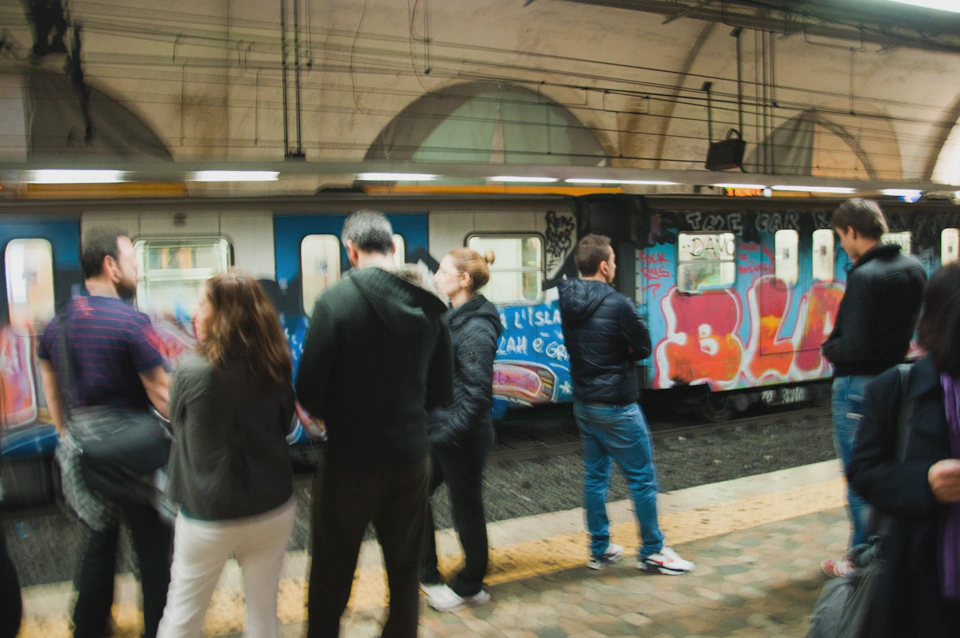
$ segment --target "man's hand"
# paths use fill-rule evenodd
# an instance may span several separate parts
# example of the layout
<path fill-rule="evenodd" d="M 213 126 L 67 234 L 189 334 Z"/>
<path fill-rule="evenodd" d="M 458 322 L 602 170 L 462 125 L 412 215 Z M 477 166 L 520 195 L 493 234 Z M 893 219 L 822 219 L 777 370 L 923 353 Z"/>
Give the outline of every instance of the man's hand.
<path fill-rule="evenodd" d="M 327 433 L 324 420 L 315 418 L 308 413 L 297 401 L 295 405 L 297 416 L 310 436 L 323 440 L 327 440 Z"/>
<path fill-rule="evenodd" d="M 951 503 L 960 502 L 960 460 L 954 459 L 944 459 L 934 464 L 928 472 L 928 482 L 937 500 L 942 503 Z"/>

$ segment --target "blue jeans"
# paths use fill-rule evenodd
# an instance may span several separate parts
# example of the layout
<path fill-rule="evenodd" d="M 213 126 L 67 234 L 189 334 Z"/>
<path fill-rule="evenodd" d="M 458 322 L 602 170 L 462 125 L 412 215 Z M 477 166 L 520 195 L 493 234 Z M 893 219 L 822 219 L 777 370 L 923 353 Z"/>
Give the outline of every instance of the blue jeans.
<path fill-rule="evenodd" d="M 581 436 L 584 466 L 584 496 L 587 524 L 591 537 L 591 554 L 598 559 L 609 547 L 609 522 L 606 509 L 606 499 L 610 475 L 611 458 L 617 462 L 630 487 L 643 545 L 639 552 L 641 560 L 663 549 L 664 539 L 658 526 L 657 505 L 658 488 L 650 438 L 645 418 L 637 404 L 622 406 L 574 402 L 574 414 Z"/>
<path fill-rule="evenodd" d="M 857 434 L 863 411 L 863 401 L 865 385 L 875 377 L 869 376 L 834 377 L 832 387 L 832 411 L 835 449 L 845 471 L 851 460 Z M 848 513 L 854 526 L 850 547 L 867 542 L 870 513 L 869 504 L 848 486 Z"/>

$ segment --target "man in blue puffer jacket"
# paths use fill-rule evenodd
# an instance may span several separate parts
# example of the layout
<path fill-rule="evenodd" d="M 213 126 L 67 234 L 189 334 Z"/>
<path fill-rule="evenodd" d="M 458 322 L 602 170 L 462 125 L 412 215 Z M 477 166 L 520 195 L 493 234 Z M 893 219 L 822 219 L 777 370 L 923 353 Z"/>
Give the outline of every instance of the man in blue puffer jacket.
<path fill-rule="evenodd" d="M 618 463 L 631 489 L 642 542 L 637 562 L 637 569 L 678 576 L 694 569 L 694 564 L 681 558 L 665 544 L 658 525 L 657 502 L 658 488 L 650 438 L 645 418 L 638 404 L 639 391 L 634 362 L 650 355 L 651 347 L 650 336 L 632 301 L 612 288 L 616 268 L 615 255 L 608 237 L 591 233 L 580 240 L 574 257 L 582 279 L 560 282 L 559 297 L 563 333 L 570 358 L 574 398 L 574 413 L 581 435 L 584 465 L 584 488 L 587 523 L 591 538 L 589 568 L 599 570 L 621 559 L 625 548 L 610 542 L 606 500 L 612 458 Z"/>

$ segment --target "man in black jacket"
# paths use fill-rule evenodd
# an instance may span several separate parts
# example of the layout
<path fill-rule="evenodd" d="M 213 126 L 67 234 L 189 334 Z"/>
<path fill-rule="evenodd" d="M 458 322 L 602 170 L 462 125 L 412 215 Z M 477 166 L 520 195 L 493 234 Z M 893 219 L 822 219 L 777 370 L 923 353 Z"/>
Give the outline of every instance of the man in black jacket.
<path fill-rule="evenodd" d="M 831 217 L 831 223 L 852 263 L 833 331 L 822 347 L 823 354 L 834 367 L 832 402 L 835 448 L 845 470 L 849 464 L 863 408 L 864 387 L 877 375 L 902 362 L 909 348 L 919 314 L 926 275 L 918 259 L 902 254 L 899 244 L 881 244 L 882 235 L 888 230 L 885 218 L 876 202 L 855 198 L 842 203 Z M 848 488 L 848 511 L 853 524 L 851 546 L 867 542 L 869 509 L 864 499 Z M 830 576 L 842 576 L 853 567 L 847 559 L 823 561 L 823 570 Z"/>
<path fill-rule="evenodd" d="M 634 362 L 649 356 L 651 349 L 650 335 L 631 301 L 611 286 L 616 270 L 615 255 L 608 237 L 592 234 L 581 238 L 574 257 L 582 279 L 564 281 L 560 284 L 559 297 L 563 333 L 570 358 L 574 398 L 574 413 L 581 435 L 584 465 L 584 488 L 587 523 L 591 538 L 589 568 L 599 570 L 618 561 L 624 552 L 623 547 L 610 543 L 606 499 L 612 457 L 618 463 L 630 487 L 643 543 L 638 556 L 637 568 L 656 573 L 679 575 L 694 569 L 694 564 L 681 558 L 666 545 L 658 525 L 657 500 L 658 488 L 650 438 L 644 416 L 638 404 L 639 391 Z"/>
<path fill-rule="evenodd" d="M 324 420 L 329 436 L 325 459 L 313 488 L 312 550 L 308 607 L 308 637 L 339 636 L 340 619 L 349 599 L 361 541 L 368 524 L 372 521 L 383 552 L 390 588 L 390 610 L 381 635 L 388 638 L 416 638 L 419 608 L 419 573 L 429 485 L 427 410 L 445 405 L 452 396 L 454 370 L 450 333 L 441 318 L 447 307 L 437 296 L 392 274 L 394 250 L 391 225 L 382 213 L 361 210 L 347 217 L 341 234 L 353 270 L 350 276 L 323 294 L 315 306 L 295 381 L 299 401 L 315 418 Z"/>

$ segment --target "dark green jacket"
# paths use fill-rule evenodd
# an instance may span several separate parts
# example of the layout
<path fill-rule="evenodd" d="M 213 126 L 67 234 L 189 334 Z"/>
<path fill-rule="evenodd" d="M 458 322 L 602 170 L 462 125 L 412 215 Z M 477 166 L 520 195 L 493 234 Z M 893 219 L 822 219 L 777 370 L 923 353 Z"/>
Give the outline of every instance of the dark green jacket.
<path fill-rule="evenodd" d="M 294 399 L 292 387 L 266 388 L 252 373 L 242 352 L 234 350 L 226 358 L 221 370 L 214 369 L 207 360 L 196 356 L 184 357 L 173 375 L 170 391 L 169 413 L 175 436 L 169 463 L 169 495 L 186 516 L 206 520 L 226 520 L 258 515 L 279 507 L 292 498 L 293 481 L 289 450 L 286 438 L 294 415 Z"/>
<path fill-rule="evenodd" d="M 427 410 L 445 405 L 453 395 L 453 359 L 450 332 L 442 320 L 446 305 L 434 295 L 377 267 L 358 270 L 323 294 L 317 302 L 305 340 L 296 381 L 297 399 L 310 414 L 325 421 L 329 435 L 326 462 L 358 468 L 396 467 L 421 461 L 428 455 Z"/>

